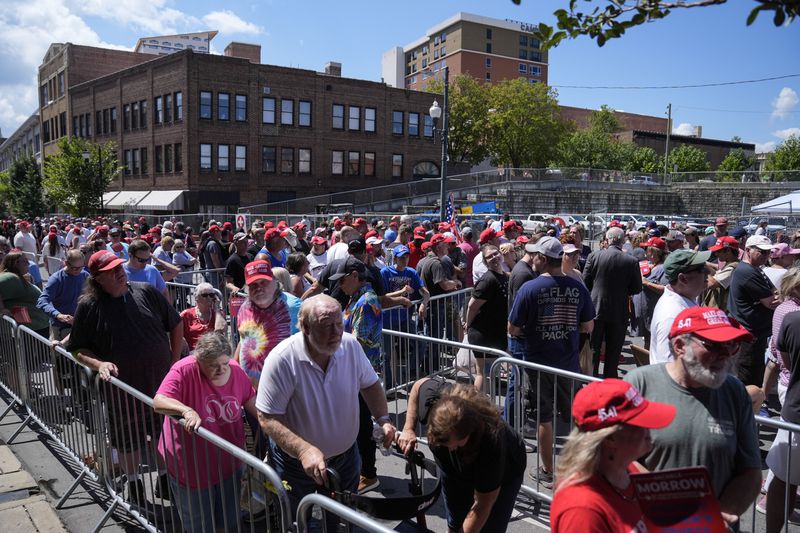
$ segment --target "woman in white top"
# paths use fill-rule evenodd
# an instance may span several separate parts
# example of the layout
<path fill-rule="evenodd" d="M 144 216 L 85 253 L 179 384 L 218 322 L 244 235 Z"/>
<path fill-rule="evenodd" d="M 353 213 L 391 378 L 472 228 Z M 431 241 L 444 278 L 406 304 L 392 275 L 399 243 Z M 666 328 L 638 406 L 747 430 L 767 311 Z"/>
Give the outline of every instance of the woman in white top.
<path fill-rule="evenodd" d="M 197 261 L 197 259 L 191 256 L 186 250 L 184 241 L 180 239 L 176 239 L 172 246 L 172 263 L 180 268 L 181 272 L 178 276 L 176 280 L 179 283 L 191 283 L 192 279 L 192 272 Z"/>
<path fill-rule="evenodd" d="M 62 268 L 65 255 L 64 248 L 59 241 L 57 233 L 51 231 L 47 236 L 42 249 L 42 253 L 45 265 L 48 275 L 52 275 Z"/>

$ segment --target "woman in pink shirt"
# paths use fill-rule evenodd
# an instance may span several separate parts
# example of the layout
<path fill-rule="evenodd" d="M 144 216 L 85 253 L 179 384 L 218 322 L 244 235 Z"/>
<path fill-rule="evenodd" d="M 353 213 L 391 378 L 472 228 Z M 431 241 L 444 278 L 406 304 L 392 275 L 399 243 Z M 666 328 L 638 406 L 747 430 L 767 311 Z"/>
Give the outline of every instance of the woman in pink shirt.
<path fill-rule="evenodd" d="M 162 382 L 155 396 L 153 405 L 157 413 L 173 416 L 165 417 L 158 449 L 167 467 L 170 488 L 185 531 L 236 530 L 239 519 L 239 499 L 243 468 L 239 461 L 193 434 L 198 427 L 202 427 L 240 448 L 245 448 L 245 436 L 242 409 L 256 418 L 255 392 L 247 375 L 231 357 L 231 345 L 223 334 L 213 331 L 202 336 L 197 343 L 193 356 L 183 358 L 174 364 Z M 187 435 L 183 434 L 176 417 L 184 418 Z"/>

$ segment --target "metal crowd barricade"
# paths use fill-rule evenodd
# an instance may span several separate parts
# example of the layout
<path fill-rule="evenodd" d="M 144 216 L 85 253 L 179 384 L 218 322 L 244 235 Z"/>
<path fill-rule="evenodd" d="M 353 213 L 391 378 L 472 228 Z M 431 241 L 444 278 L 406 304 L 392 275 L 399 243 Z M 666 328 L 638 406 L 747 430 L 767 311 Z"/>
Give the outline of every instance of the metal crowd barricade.
<path fill-rule="evenodd" d="M 462 341 L 464 333 L 461 323 L 466 314 L 466 308 L 473 288 L 466 288 L 431 297 L 429 301 L 424 333 L 429 337 L 447 339 L 453 341 Z"/>
<path fill-rule="evenodd" d="M 306 496 L 299 502 L 297 512 L 297 533 L 307 533 L 309 530 L 309 516 L 315 506 L 322 508 L 325 511 L 331 512 L 348 523 L 358 526 L 361 530 L 378 533 L 391 533 L 393 530 L 387 528 L 382 525 L 367 515 L 342 504 L 328 497 L 318 494 L 311 494 Z"/>
<path fill-rule="evenodd" d="M 210 268 L 208 269 L 200 269 L 185 273 L 186 274 L 191 274 L 191 280 L 189 284 L 197 285 L 203 282 L 208 282 L 218 289 L 223 290 L 224 286 L 224 274 L 225 268 Z"/>
<path fill-rule="evenodd" d="M 0 386 L 10 397 L 11 401 L 5 410 L 0 415 L 0 419 L 4 418 L 14 407 L 24 407 L 24 399 L 28 395 L 25 387 L 24 372 L 19 363 L 17 342 L 18 332 L 18 325 L 10 316 L 1 316 L 0 321 Z"/>
<path fill-rule="evenodd" d="M 194 293 L 197 285 L 172 282 L 167 282 L 166 285 L 170 294 L 170 302 L 179 313 L 186 309 L 193 307 L 196 303 Z"/>
<path fill-rule="evenodd" d="M 103 406 L 104 437 L 106 444 L 101 462 L 107 489 L 112 496 L 112 503 L 96 530 L 100 529 L 117 508 L 122 508 L 149 531 L 202 531 L 222 529 L 228 531 L 291 531 L 291 513 L 288 495 L 278 475 L 267 464 L 202 427 L 193 436 L 172 424 L 164 425 L 165 416 L 154 412 L 151 398 L 114 377 L 107 382 L 98 377 L 95 381 Z M 214 494 L 224 503 L 215 508 L 212 499 Z M 231 416 L 222 405 L 219 416 Z"/>

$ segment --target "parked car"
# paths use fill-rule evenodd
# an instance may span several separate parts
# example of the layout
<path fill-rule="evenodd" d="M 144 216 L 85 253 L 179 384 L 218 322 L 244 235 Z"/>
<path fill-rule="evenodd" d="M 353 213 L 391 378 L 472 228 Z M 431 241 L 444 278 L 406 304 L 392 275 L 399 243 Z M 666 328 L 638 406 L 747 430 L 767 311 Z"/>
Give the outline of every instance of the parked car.
<path fill-rule="evenodd" d="M 768 223 L 767 228 L 767 232 L 769 235 L 773 235 L 778 231 L 785 231 L 787 226 L 787 222 L 785 218 L 781 217 L 767 217 L 759 216 L 748 219 L 742 220 L 738 223 L 745 228 L 749 235 L 753 235 L 758 227 L 760 220 L 766 219 Z"/>
<path fill-rule="evenodd" d="M 523 230 L 527 233 L 537 233 L 544 226 L 546 222 L 553 218 L 554 214 L 540 213 L 531 213 L 526 219 L 522 220 Z"/>
<path fill-rule="evenodd" d="M 634 184 L 652 186 L 656 186 L 660 184 L 653 177 L 641 175 L 642 176 L 635 176 L 628 181 L 629 184 Z"/>

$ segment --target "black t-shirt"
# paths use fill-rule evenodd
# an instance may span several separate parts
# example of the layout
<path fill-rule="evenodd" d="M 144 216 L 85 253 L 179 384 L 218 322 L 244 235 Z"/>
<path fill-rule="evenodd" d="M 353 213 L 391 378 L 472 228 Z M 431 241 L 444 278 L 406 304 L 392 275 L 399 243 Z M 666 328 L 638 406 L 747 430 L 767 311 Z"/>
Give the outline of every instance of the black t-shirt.
<path fill-rule="evenodd" d="M 523 439 L 504 421 L 496 435 L 486 434 L 482 438 L 479 451 L 474 460 L 468 463 L 464 462 L 459 451 L 450 452 L 446 447 L 435 447 L 431 448 L 433 454 L 439 467 L 446 473 L 449 482 L 470 487 L 476 492 L 489 493 L 519 477 L 524 471 L 526 467 L 526 454 Z"/>
<path fill-rule="evenodd" d="M 440 259 L 434 254 L 430 253 L 420 261 L 417 266 L 417 271 L 422 279 L 425 286 L 428 290 L 431 296 L 437 296 L 448 292 L 440 287 L 439 283 L 448 279 L 444 268 Z"/>
<path fill-rule="evenodd" d="M 225 263 L 225 256 L 221 244 L 213 239 L 209 239 L 206 243 L 202 251 L 206 269 L 212 269 L 217 268 L 212 259 L 212 255 L 218 255 L 220 262 L 224 267 Z"/>
<path fill-rule="evenodd" d="M 788 354 L 790 359 L 792 368 L 785 401 L 782 408 L 781 415 L 784 420 L 796 424 L 800 423 L 800 311 L 796 311 L 786 315 L 782 322 L 776 345 L 779 350 Z"/>
<path fill-rule="evenodd" d="M 347 305 L 351 296 L 344 293 L 339 286 L 339 280 L 333 281 L 329 279 L 338 269 L 341 264 L 347 259 L 343 258 L 330 262 L 324 267 L 319 276 L 318 280 L 321 286 L 325 287 L 325 292 L 339 302 L 343 310 Z M 373 290 L 378 297 L 385 295 L 386 291 L 380 271 L 380 269 L 374 266 L 365 265 L 367 269 L 367 280 L 372 286 Z"/>
<path fill-rule="evenodd" d="M 508 287 L 508 301 L 507 305 L 510 310 L 513 306 L 514 300 L 519 289 L 525 282 L 535 279 L 539 274 L 528 264 L 524 261 L 518 261 L 512 270 L 509 278 Z"/>
<path fill-rule="evenodd" d="M 492 346 L 499 344 L 505 346 L 508 314 L 508 278 L 503 272 L 499 273 L 489 270 L 481 278 L 475 286 L 472 293 L 472 297 L 485 301 L 474 318 L 470 325 L 470 338 L 473 328 L 478 331 L 487 345 Z"/>
<path fill-rule="evenodd" d="M 245 285 L 245 267 L 248 263 L 253 261 L 253 256 L 247 253 L 244 257 L 234 252 L 228 259 L 225 266 L 225 276 L 233 278 L 233 284 L 242 289 Z"/>
<path fill-rule="evenodd" d="M 771 332 L 772 322 L 774 311 L 762 305 L 760 300 L 773 294 L 774 286 L 762 270 L 748 263 L 741 262 L 734 271 L 732 275 L 728 297 L 728 311 L 740 324 L 756 337 L 769 336 Z"/>
<path fill-rule="evenodd" d="M 311 251 L 311 247 L 310 245 L 306 240 L 302 239 L 298 239 L 297 242 L 297 246 L 295 247 L 295 251 L 300 252 L 301 252 L 305 255 L 308 255 Z"/>
<path fill-rule="evenodd" d="M 67 348 L 71 352 L 80 349 L 91 351 L 97 359 L 114 363 L 119 371 L 119 379 L 149 396 L 153 396 L 170 368 L 171 362 L 171 351 L 168 333 L 181 322 L 180 316 L 163 295 L 148 283 L 130 282 L 128 293 L 116 299 L 104 293 L 98 300 L 78 304 Z"/>

